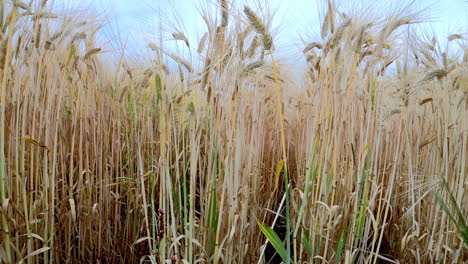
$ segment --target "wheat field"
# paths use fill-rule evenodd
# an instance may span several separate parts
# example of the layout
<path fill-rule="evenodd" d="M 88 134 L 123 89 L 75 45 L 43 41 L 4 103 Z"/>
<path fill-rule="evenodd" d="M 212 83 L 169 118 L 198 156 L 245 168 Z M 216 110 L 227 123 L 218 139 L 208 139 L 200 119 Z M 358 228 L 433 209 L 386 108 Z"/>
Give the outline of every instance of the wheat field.
<path fill-rule="evenodd" d="M 186 32 L 173 30 L 167 38 L 181 47 L 183 53 L 165 47 L 163 39 L 147 43 L 148 60 L 136 61 L 121 53 L 112 61 L 103 55 L 112 51 L 95 39 L 102 25 L 84 16 L 56 13 L 52 1 L 0 1 L 0 263 L 360 263 L 468 263 L 468 51 L 466 31 L 444 36 L 428 36 L 417 29 L 425 17 L 410 7 L 386 11 L 378 17 L 363 9 L 361 14 L 344 13 L 333 0 L 325 1 L 321 16 L 321 29 L 316 38 L 304 40 L 301 75 L 281 55 L 271 23 L 271 12 L 226 0 L 212 1 L 212 9 L 200 10 L 206 29 L 197 40 L 188 39 Z"/>

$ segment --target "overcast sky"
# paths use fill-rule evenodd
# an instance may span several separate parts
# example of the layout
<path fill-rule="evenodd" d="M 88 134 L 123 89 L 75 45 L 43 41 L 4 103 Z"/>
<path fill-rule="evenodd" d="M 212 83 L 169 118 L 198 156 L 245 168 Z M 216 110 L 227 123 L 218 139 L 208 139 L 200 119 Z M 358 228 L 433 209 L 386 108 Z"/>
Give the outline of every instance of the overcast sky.
<path fill-rule="evenodd" d="M 177 23 L 173 24 L 185 32 L 189 32 L 191 37 L 203 34 L 206 30 L 198 12 L 200 5 L 200 0 L 80 0 L 55 0 L 58 5 L 66 2 L 68 7 L 92 8 L 101 17 L 106 17 L 106 25 L 102 31 L 101 37 L 108 40 L 115 39 L 117 32 L 130 52 L 147 48 L 147 42 L 157 38 L 160 31 L 157 24 L 162 18 L 180 17 Z M 267 3 L 278 10 L 273 27 L 277 29 L 282 37 L 280 41 L 281 47 L 290 50 L 297 50 L 300 43 L 299 33 L 304 37 L 313 37 L 319 27 L 317 7 L 323 6 L 324 0 L 260 0 Z M 414 6 L 419 9 L 429 7 L 424 18 L 430 18 L 433 22 L 428 25 L 428 30 L 435 30 L 440 38 L 445 38 L 447 33 L 466 33 L 468 22 L 468 0 L 449 0 L 433 1 L 415 0 Z M 389 5 L 400 7 L 409 1 L 395 0 L 370 0 L 380 6 Z M 235 0 L 238 6 L 245 4 L 251 5 L 255 1 Z M 214 5 L 218 0 L 202 1 L 207 5 Z M 366 2 L 368 1 L 337 1 L 343 4 L 347 3 Z"/>

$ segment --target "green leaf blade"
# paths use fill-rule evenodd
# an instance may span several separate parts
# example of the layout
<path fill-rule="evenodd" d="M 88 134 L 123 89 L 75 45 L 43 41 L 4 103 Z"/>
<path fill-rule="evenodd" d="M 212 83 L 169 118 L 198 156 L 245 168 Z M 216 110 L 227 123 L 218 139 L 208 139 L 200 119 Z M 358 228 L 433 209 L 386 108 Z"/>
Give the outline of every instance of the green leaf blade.
<path fill-rule="evenodd" d="M 258 224 L 261 230 L 270 243 L 271 243 L 277 252 L 281 257 L 283 261 L 287 261 L 288 255 L 286 249 L 283 244 L 281 240 L 274 230 L 270 227 L 260 222 L 258 222 Z"/>

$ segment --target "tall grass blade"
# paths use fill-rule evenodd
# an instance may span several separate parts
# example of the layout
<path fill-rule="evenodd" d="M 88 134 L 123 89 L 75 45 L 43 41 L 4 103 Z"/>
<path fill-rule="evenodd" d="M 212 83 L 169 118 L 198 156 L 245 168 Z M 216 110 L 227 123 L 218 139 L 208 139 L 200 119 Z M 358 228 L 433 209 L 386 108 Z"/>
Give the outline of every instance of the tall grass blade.
<path fill-rule="evenodd" d="M 268 240 L 273 246 L 284 262 L 288 259 L 287 251 L 283 244 L 283 243 L 277 234 L 273 229 L 266 225 L 258 221 L 258 225 L 265 236 Z"/>

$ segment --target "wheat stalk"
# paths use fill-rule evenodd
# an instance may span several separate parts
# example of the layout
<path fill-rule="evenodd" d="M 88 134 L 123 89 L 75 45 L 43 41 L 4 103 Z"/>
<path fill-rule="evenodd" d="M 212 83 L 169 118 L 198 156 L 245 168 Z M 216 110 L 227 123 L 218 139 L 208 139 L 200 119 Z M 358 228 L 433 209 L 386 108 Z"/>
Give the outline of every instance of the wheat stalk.
<path fill-rule="evenodd" d="M 310 43 L 304 48 L 303 53 L 306 54 L 310 51 L 315 48 L 320 49 L 322 49 L 322 45 L 320 43 L 316 42 L 312 42 Z"/>
<path fill-rule="evenodd" d="M 198 53 L 202 53 L 204 49 L 206 41 L 208 36 L 208 32 L 205 32 L 201 39 L 200 40 L 197 51 Z"/>
<path fill-rule="evenodd" d="M 244 67 L 243 72 L 246 73 L 247 73 L 257 68 L 261 67 L 264 63 L 262 60 L 260 60 L 250 63 Z"/>
<path fill-rule="evenodd" d="M 221 4 L 221 15 L 222 19 L 221 23 L 221 27 L 227 27 L 229 18 L 228 9 L 228 4 L 227 0 L 220 0 Z"/>
<path fill-rule="evenodd" d="M 271 35 L 267 31 L 265 26 L 258 16 L 257 16 L 254 11 L 247 6 L 244 6 L 244 12 L 250 24 L 261 37 L 263 44 L 265 50 L 270 50 L 273 43 Z"/>
<path fill-rule="evenodd" d="M 176 32 L 172 34 L 172 37 L 176 40 L 180 40 L 184 41 L 184 42 L 189 49 L 190 47 L 189 42 L 186 36 L 181 32 Z"/>

